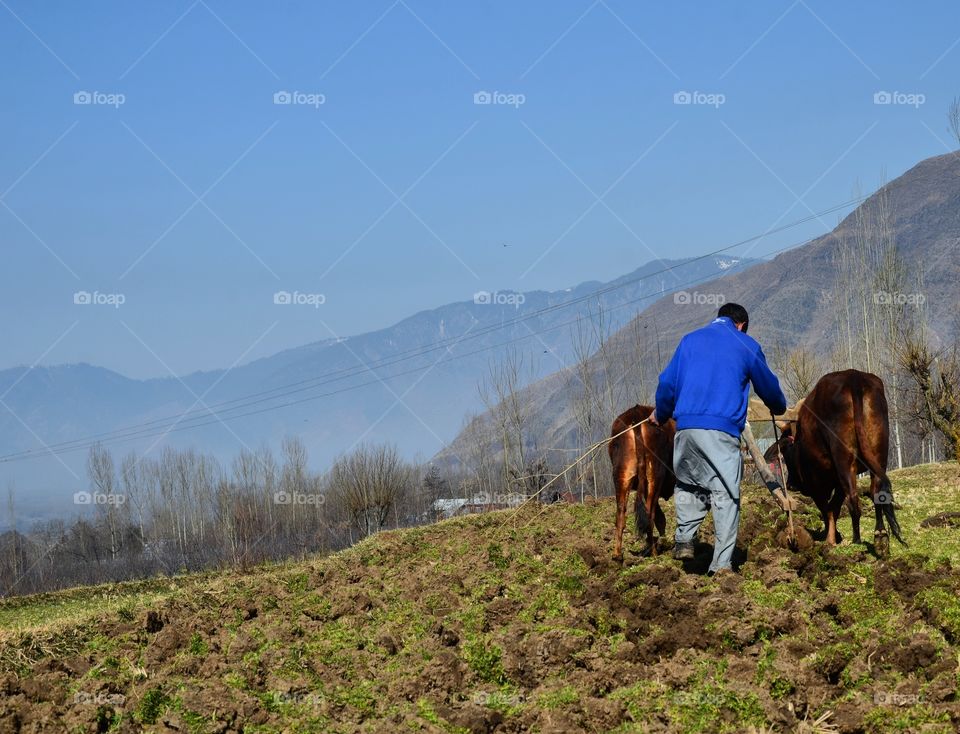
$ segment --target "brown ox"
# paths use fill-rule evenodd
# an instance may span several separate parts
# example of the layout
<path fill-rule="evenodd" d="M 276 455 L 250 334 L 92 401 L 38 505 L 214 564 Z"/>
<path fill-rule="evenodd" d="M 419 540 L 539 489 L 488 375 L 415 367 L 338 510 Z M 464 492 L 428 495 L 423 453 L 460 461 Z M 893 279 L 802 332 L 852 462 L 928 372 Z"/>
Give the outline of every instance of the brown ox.
<path fill-rule="evenodd" d="M 830 546 L 837 543 L 836 522 L 845 501 L 850 511 L 853 528 L 853 543 L 860 543 L 860 501 L 857 485 L 857 473 L 870 472 L 870 490 L 876 513 L 875 546 L 878 555 L 884 555 L 890 550 L 884 519 L 899 542 L 903 543 L 900 527 L 895 516 L 891 483 L 886 473 L 889 443 L 889 418 L 883 383 L 876 375 L 851 369 L 824 375 L 800 406 L 796 422 L 780 424 L 783 433 L 780 442 L 790 487 L 813 499 L 821 513 L 826 530 L 826 541 Z M 767 461 L 776 461 L 776 444 L 764 454 Z"/>
<path fill-rule="evenodd" d="M 619 561 L 623 558 L 622 543 L 629 493 L 632 489 L 637 491 L 635 502 L 635 521 L 637 536 L 646 538 L 646 549 L 656 555 L 656 545 L 653 534 L 654 522 L 661 538 L 665 533 L 665 517 L 658 501 L 660 497 L 668 499 L 673 495 L 675 483 L 673 468 L 673 450 L 675 423 L 672 419 L 660 426 L 642 422 L 654 411 L 651 406 L 636 405 L 623 413 L 614 420 L 610 436 L 617 436 L 609 443 L 608 450 L 613 470 L 613 479 L 617 501 L 617 510 L 614 552 L 614 558 Z"/>

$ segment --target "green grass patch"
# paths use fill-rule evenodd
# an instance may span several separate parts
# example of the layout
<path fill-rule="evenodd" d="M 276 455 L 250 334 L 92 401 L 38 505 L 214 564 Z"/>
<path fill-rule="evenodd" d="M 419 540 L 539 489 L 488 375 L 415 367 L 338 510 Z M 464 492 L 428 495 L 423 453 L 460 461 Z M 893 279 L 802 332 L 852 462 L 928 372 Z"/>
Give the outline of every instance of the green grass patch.
<path fill-rule="evenodd" d="M 467 663 L 480 679 L 486 682 L 498 685 L 506 684 L 508 679 L 503 667 L 502 658 L 503 654 L 501 649 L 495 645 L 489 644 L 481 638 L 476 638 L 466 644 L 464 650 L 464 658 Z"/>
<path fill-rule="evenodd" d="M 139 722 L 145 724 L 155 724 L 157 720 L 166 710 L 170 702 L 169 696 L 159 687 L 154 687 L 145 692 L 138 705 L 136 711 L 136 717 Z"/>

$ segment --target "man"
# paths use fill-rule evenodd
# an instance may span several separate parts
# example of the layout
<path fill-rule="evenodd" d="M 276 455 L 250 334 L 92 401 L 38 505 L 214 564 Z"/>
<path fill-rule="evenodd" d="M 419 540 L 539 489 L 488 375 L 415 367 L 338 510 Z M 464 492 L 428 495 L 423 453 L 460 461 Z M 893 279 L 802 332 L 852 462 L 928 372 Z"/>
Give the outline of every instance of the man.
<path fill-rule="evenodd" d="M 716 319 L 707 326 L 687 334 L 680 342 L 673 357 L 660 376 L 656 396 L 656 409 L 650 420 L 656 425 L 675 416 L 677 425 L 674 449 L 674 470 L 677 478 L 675 498 L 677 520 L 674 559 L 693 559 L 695 538 L 708 509 L 712 507 L 716 540 L 709 574 L 732 569 L 731 561 L 737 538 L 740 512 L 740 484 L 742 473 L 739 437 L 745 425 L 750 384 L 772 413 L 781 414 L 786 410 L 786 399 L 757 342 L 747 334 L 749 322 L 747 311 L 739 304 L 727 303 L 720 308 Z"/>

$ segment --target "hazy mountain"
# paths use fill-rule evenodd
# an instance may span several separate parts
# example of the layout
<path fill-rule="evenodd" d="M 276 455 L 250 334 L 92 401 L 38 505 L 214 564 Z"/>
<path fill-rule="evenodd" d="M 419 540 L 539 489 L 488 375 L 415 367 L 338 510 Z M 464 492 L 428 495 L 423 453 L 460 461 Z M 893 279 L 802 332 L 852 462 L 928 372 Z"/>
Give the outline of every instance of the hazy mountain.
<path fill-rule="evenodd" d="M 771 353 L 775 345 L 791 348 L 801 344 L 825 356 L 833 350 L 836 339 L 834 294 L 847 285 L 838 281 L 838 248 L 845 238 L 853 238 L 857 213 L 870 217 L 881 204 L 880 190 L 886 195 L 897 248 L 913 276 L 922 275 L 922 282 L 902 296 L 923 298 L 934 339 L 947 344 L 960 337 L 957 307 L 960 302 L 960 153 L 926 159 L 872 195 L 831 232 L 804 245 L 718 281 L 700 284 L 697 291 L 744 304 L 751 316 L 750 332 Z M 575 424 L 571 403 L 571 374 L 559 371 L 525 388 L 521 398 L 534 417 L 530 432 L 539 447 L 573 447 Z M 661 297 L 636 317 L 644 326 L 655 325 L 659 348 L 651 351 L 651 370 L 658 373 L 683 334 L 708 322 L 716 314 L 716 303 Z M 634 322 L 612 335 L 606 345 L 614 352 L 636 334 Z M 463 434 L 437 457 L 443 463 L 450 463 L 466 451 Z M 650 402 L 652 393 L 633 396 L 623 409 L 636 402 Z M 595 374 L 604 369 L 600 359 L 594 356 L 589 369 Z"/>
<path fill-rule="evenodd" d="M 120 443 L 112 436 L 102 436 L 115 453 L 158 451 L 165 445 L 192 446 L 229 461 L 242 446 L 277 445 L 285 434 L 300 435 L 307 444 L 312 464 L 319 469 L 358 441 L 392 441 L 408 456 L 430 456 L 456 435 L 465 414 L 481 409 L 476 383 L 487 373 L 489 363 L 514 348 L 524 352 L 525 384 L 555 371 L 571 361 L 574 321 L 603 307 L 608 328 L 619 328 L 659 295 L 742 270 L 759 261 L 725 256 L 686 261 L 654 261 L 609 283 L 589 282 L 559 291 L 481 293 L 472 301 L 452 303 L 408 317 L 388 328 L 343 339 L 314 342 L 233 369 L 196 373 L 179 378 L 132 380 L 109 370 L 85 364 L 0 370 L 0 455 L 33 449 L 39 458 L 0 464 L 0 483 L 15 483 L 18 514 L 24 519 L 73 513 L 72 493 L 86 487 L 85 448 L 53 456 L 44 448 L 133 426 L 139 431 Z M 170 418 L 191 410 L 193 418 L 174 427 Z M 419 354 L 419 347 L 448 339 L 443 348 Z M 513 320 L 543 309 L 549 311 L 520 323 Z M 215 408 L 225 422 L 204 411 L 205 405 Z M 263 410 L 295 400 L 297 404 L 277 410 Z M 256 403 L 236 399 L 257 393 Z M 261 412 L 231 419 L 235 414 Z M 587 297 L 602 288 L 602 295 Z"/>

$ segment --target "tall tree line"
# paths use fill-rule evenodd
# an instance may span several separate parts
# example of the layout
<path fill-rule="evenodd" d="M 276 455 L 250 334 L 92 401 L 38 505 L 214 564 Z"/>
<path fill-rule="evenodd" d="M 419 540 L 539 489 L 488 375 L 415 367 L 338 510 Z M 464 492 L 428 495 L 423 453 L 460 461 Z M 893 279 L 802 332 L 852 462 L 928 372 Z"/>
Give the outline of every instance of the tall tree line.
<path fill-rule="evenodd" d="M 343 548 L 381 529 L 406 526 L 433 520 L 432 503 L 445 488 L 441 479 L 402 459 L 394 447 L 363 445 L 340 457 L 323 475 L 309 470 L 306 446 L 299 438 L 285 438 L 278 457 L 268 448 L 241 451 L 227 467 L 211 456 L 189 449 L 164 448 L 157 458 L 127 454 L 118 463 L 108 449 L 97 445 L 90 450 L 87 463 L 89 487 L 74 494 L 78 517 L 41 522 L 27 532 L 19 528 L 10 492 L 7 513 L 13 529 L 0 536 L 0 597 L 77 585 L 110 582 L 219 567 L 238 567 Z"/>

